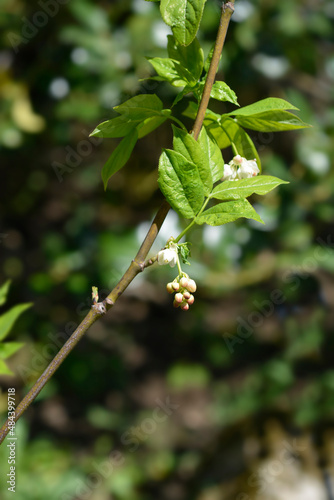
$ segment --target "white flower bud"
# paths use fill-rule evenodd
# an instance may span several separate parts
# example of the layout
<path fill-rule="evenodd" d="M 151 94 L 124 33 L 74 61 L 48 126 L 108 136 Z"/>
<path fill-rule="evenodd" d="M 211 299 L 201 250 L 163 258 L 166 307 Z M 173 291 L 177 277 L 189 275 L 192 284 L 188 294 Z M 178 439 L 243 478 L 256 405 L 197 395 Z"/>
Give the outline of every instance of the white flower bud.
<path fill-rule="evenodd" d="M 172 283 L 168 283 L 166 287 L 168 293 L 172 294 L 173 292 L 174 294 L 174 291 Z"/>
<path fill-rule="evenodd" d="M 177 260 L 177 251 L 173 249 L 169 248 L 161 250 L 158 254 L 158 264 L 160 265 L 164 265 L 168 264 L 172 267 L 176 266 Z"/>
<path fill-rule="evenodd" d="M 194 303 L 194 299 L 195 300 L 193 295 L 190 295 L 189 299 L 187 301 L 188 304 L 191 305 Z"/>
<path fill-rule="evenodd" d="M 183 294 L 179 293 L 176 293 L 175 297 L 175 301 L 178 303 L 181 303 L 183 300 Z"/>
<path fill-rule="evenodd" d="M 189 310 L 189 305 L 190 304 L 186 303 L 182 305 L 181 304 L 181 309 L 185 311 L 188 310 Z"/>
<path fill-rule="evenodd" d="M 195 281 L 191 279 L 188 281 L 188 285 L 187 287 L 188 291 L 192 293 L 196 292 L 197 286 Z"/>
<path fill-rule="evenodd" d="M 184 277 L 182 277 L 180 281 L 180 286 L 183 288 L 187 288 L 188 282 L 188 278 Z"/>

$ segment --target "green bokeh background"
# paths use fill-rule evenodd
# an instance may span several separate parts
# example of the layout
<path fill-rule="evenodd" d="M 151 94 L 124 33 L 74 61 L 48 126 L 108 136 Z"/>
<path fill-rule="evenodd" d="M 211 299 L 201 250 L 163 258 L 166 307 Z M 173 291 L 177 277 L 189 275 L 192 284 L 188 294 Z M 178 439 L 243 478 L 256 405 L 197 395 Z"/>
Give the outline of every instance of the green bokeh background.
<path fill-rule="evenodd" d="M 266 475 L 267 491 L 250 479 L 260 463 L 274 454 L 272 445 L 306 438 L 313 465 L 296 453 L 295 462 L 320 481 L 326 471 L 334 477 L 334 397 L 333 334 L 334 274 L 333 196 L 334 118 L 334 2 L 238 0 L 228 34 L 219 75 L 235 90 L 242 106 L 270 96 L 283 98 L 300 108 L 299 116 L 314 127 L 301 131 L 273 134 L 251 133 L 263 163 L 263 171 L 291 182 L 266 196 L 251 199 L 267 225 L 244 221 L 218 228 L 202 227 L 191 231 L 192 265 L 187 271 L 198 283 L 196 301 L 187 314 L 173 308 L 164 285 L 176 275 L 174 270 L 153 266 L 137 278 L 111 312 L 90 330 L 17 425 L 17 500 L 67 499 L 116 500 L 180 499 L 217 500 L 276 500 L 268 486 L 285 474 Z M 7 410 L 7 388 L 15 386 L 20 399 L 90 307 L 91 285 L 99 286 L 102 296 L 116 284 L 136 252 L 163 197 L 157 188 L 157 162 L 162 148 L 171 146 L 171 132 L 168 124 L 139 141 L 127 166 L 113 177 L 105 193 L 99 172 L 118 140 L 89 141 L 88 136 L 98 123 L 115 115 L 111 108 L 138 93 L 157 93 L 167 107 L 173 103 L 176 90 L 153 81 L 138 82 L 151 73 L 146 57 L 165 56 L 167 28 L 161 20 L 157 4 L 142 0 L 35 2 L 1 0 L 0 94 L 2 99 L 0 130 L 1 173 L 0 222 L 0 282 L 14 280 L 6 308 L 21 302 L 35 303 L 18 321 L 9 339 L 26 343 L 9 362 L 17 377 L 1 377 L 0 409 L 3 421 Z M 208 0 L 199 36 L 206 54 L 212 47 L 219 19 L 219 2 Z M 181 231 L 183 223 L 171 212 L 152 251 L 158 251 L 169 237 Z M 4 445 L 0 449 L 2 499 L 12 498 L 5 483 L 8 451 Z M 169 400 L 178 407 L 163 414 L 158 405 Z M 231 105 L 217 102 L 211 104 L 216 112 L 231 111 Z M 182 104 L 175 111 L 182 118 Z"/>

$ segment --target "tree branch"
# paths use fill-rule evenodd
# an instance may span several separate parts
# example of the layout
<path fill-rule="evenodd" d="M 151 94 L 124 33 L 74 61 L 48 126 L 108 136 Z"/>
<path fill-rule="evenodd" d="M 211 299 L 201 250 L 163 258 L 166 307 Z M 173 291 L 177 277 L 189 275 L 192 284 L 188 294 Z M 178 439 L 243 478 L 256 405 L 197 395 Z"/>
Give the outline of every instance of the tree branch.
<path fill-rule="evenodd" d="M 136 276 L 154 262 L 154 258 L 145 262 L 146 257 L 157 236 L 170 208 L 168 202 L 164 201 L 159 209 L 145 238 L 136 256 L 119 282 L 104 301 L 93 305 L 91 309 L 84 319 L 73 333 L 50 363 L 49 365 L 17 407 L 15 413 L 15 421 L 17 421 L 43 388 L 61 364 L 90 327 L 106 312 L 110 309 Z M 193 134 L 197 141 L 201 129 L 210 97 L 212 87 L 218 67 L 221 52 L 223 48 L 227 30 L 231 16 L 234 10 L 234 0 L 223 5 L 221 18 L 214 51 L 207 77 L 200 106 L 194 123 Z M 10 430 L 9 420 L 6 421 L 0 430 L 0 445 Z"/>
<path fill-rule="evenodd" d="M 192 132 L 195 139 L 197 140 L 203 123 L 210 98 L 211 90 L 214 83 L 219 64 L 220 58 L 224 44 L 230 20 L 234 10 L 234 0 L 222 4 L 222 13 L 213 54 L 206 80 L 200 104 L 193 128 Z"/>

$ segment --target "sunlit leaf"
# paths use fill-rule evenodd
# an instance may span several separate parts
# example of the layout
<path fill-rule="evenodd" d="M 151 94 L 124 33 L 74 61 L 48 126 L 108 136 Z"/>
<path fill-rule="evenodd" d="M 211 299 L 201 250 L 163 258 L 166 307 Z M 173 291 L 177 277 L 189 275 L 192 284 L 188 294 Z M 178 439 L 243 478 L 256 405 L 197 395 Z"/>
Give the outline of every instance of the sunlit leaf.
<path fill-rule="evenodd" d="M 257 220 L 255 221 L 263 222 L 250 203 L 246 200 L 240 200 L 236 201 L 233 201 L 221 203 L 204 211 L 201 215 L 196 218 L 196 224 L 206 224 L 214 226 L 217 226 L 225 224 L 229 222 L 233 222 L 239 218 L 247 218 Z"/>
<path fill-rule="evenodd" d="M 222 177 L 224 173 L 224 162 L 221 151 L 218 146 L 214 139 L 207 133 L 205 127 L 202 127 L 198 140 L 198 142 L 202 150 L 209 161 L 209 165 L 211 173 L 212 182 L 214 183 L 218 181 Z"/>
<path fill-rule="evenodd" d="M 13 376 L 14 374 L 9 368 L 5 362 L 4 360 L 0 359 L 0 375 L 8 375 Z"/>
<path fill-rule="evenodd" d="M 3 343 L 0 343 L 0 359 L 4 360 L 10 357 L 11 356 L 21 348 L 24 346 L 24 343 L 16 342 L 7 342 Z"/>
<path fill-rule="evenodd" d="M 141 118 L 135 120 L 128 116 L 122 115 L 104 122 L 100 123 L 90 135 L 91 136 L 101 137 L 106 138 L 116 138 L 123 137 L 130 133 L 142 120 Z"/>
<path fill-rule="evenodd" d="M 266 98 L 250 105 L 240 108 L 228 114 L 231 114 L 229 115 L 250 116 L 256 114 L 274 110 L 299 110 L 296 107 L 284 100 L 279 98 Z"/>
<path fill-rule="evenodd" d="M 149 61 L 159 76 L 170 83 L 176 87 L 192 86 L 196 85 L 197 81 L 194 77 L 179 61 L 168 58 L 160 58 L 156 57 L 156 58 L 149 59 Z"/>
<path fill-rule="evenodd" d="M 148 118 L 142 122 L 137 126 L 138 136 L 139 139 L 147 135 L 156 129 L 165 122 L 168 118 L 168 116 L 154 116 L 149 118 Z"/>
<path fill-rule="evenodd" d="M 227 101 L 232 103 L 238 106 L 237 97 L 234 91 L 224 82 L 221 81 L 217 81 L 213 84 L 212 89 L 210 95 L 213 98 L 220 101 Z"/>
<path fill-rule="evenodd" d="M 9 289 L 11 282 L 11 280 L 7 280 L 0 288 L 0 306 L 2 306 L 6 301 Z"/>
<path fill-rule="evenodd" d="M 161 0 L 160 7 L 161 14 L 163 19 L 167 25 L 171 26 L 174 36 L 179 43 L 183 45 L 189 45 L 195 37 L 198 30 L 206 0 Z"/>
<path fill-rule="evenodd" d="M 33 305 L 30 303 L 23 303 L 25 304 L 20 304 L 13 307 L 8 311 L 0 316 L 0 341 L 4 339 L 8 334 L 13 326 L 15 322 L 22 313 Z"/>
<path fill-rule="evenodd" d="M 141 94 L 132 98 L 118 106 L 114 107 L 115 110 L 122 115 L 125 115 L 129 117 L 133 120 L 140 119 L 138 120 L 143 120 L 151 116 L 161 115 L 160 114 L 163 108 L 163 105 L 160 99 L 154 94 Z"/>
<path fill-rule="evenodd" d="M 203 186 L 196 165 L 188 160 L 178 152 L 164 149 L 159 161 L 159 178 L 158 180 L 159 186 L 166 199 L 177 212 L 184 217 L 189 219 L 194 217 L 203 205 L 204 199 Z"/>
<path fill-rule="evenodd" d="M 218 185 L 214 188 L 210 197 L 222 200 L 234 200 L 246 198 L 254 194 L 264 195 L 272 190 L 280 184 L 288 184 L 288 182 L 282 180 L 271 176 L 264 175 L 260 175 L 255 177 L 233 181 L 225 181 Z"/>
<path fill-rule="evenodd" d="M 137 141 L 138 137 L 138 133 L 136 129 L 133 129 L 129 134 L 125 136 L 113 152 L 103 167 L 101 174 L 105 190 L 107 187 L 108 181 L 112 175 L 119 171 L 123 167 L 130 157 L 133 149 Z"/>
<path fill-rule="evenodd" d="M 237 123 L 243 127 L 262 132 L 275 132 L 299 129 L 304 128 L 309 128 L 310 126 L 302 121 L 298 116 L 286 111 L 275 110 L 252 115 L 254 116 L 236 116 Z"/>
<path fill-rule="evenodd" d="M 195 164 L 198 170 L 199 176 L 202 182 L 204 195 L 207 195 L 211 192 L 213 184 L 209 162 L 209 152 L 202 149 L 201 145 L 196 141 L 192 135 L 173 125 L 173 135 L 174 133 L 173 144 L 174 150 L 180 153 L 188 160 Z"/>
<path fill-rule="evenodd" d="M 167 47 L 169 58 L 180 62 L 180 64 L 190 72 L 197 81 L 200 78 L 203 70 L 204 58 L 203 51 L 196 37 L 191 44 L 187 46 L 181 45 L 177 42 L 174 36 L 168 34 L 168 45 Z"/>

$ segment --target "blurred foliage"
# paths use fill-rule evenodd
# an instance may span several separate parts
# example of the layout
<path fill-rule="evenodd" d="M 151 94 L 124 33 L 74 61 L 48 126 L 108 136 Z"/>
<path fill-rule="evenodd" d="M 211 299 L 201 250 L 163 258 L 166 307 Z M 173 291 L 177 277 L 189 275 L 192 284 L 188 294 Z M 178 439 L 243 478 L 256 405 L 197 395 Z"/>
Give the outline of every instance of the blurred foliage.
<path fill-rule="evenodd" d="M 291 182 L 262 199 L 252 198 L 266 225 L 246 221 L 217 228 L 196 228 L 191 234 L 191 275 L 199 283 L 195 304 L 189 314 L 172 309 L 164 284 L 174 278 L 173 270 L 151 267 L 135 280 L 111 313 L 90 330 L 17 426 L 17 500 L 90 498 L 94 500 L 196 499 L 203 500 L 234 499 L 242 491 L 245 500 L 263 498 L 248 482 L 257 461 L 272 451 L 270 437 L 279 424 L 286 434 L 277 433 L 279 444 L 309 431 L 313 438 L 312 454 L 333 470 L 332 454 L 327 449 L 333 441 L 334 376 L 333 359 L 334 253 L 333 248 L 334 66 L 333 2 L 238 0 L 227 38 L 220 75 L 236 92 L 241 107 L 269 96 L 284 98 L 301 109 L 299 116 L 314 128 L 295 133 L 251 134 L 261 156 L 264 172 Z M 157 188 L 157 161 L 162 147 L 171 147 L 171 134 L 168 124 L 139 142 L 127 166 L 115 175 L 105 194 L 99 172 L 118 140 L 93 141 L 87 137 L 97 124 L 115 115 L 111 108 L 139 92 L 156 92 L 167 107 L 176 98 L 169 86 L 152 81 L 137 82 L 152 71 L 145 57 L 164 57 L 168 29 L 160 19 L 158 4 L 142 0 L 39 2 L 1 0 L 0 94 L 2 98 L 0 136 L 3 179 L 0 201 L 0 281 L 13 280 L 8 306 L 33 301 L 34 307 L 17 320 L 15 339 L 26 344 L 8 362 L 16 377 L 1 377 L 0 409 L 4 419 L 7 409 L 7 387 L 16 387 L 19 396 L 32 384 L 90 307 L 92 285 L 98 286 L 101 297 L 118 281 L 136 251 L 162 198 Z M 199 37 L 206 53 L 210 51 L 217 29 L 220 2 L 207 0 Z M 168 238 L 180 230 L 175 214 L 170 213 L 152 252 L 159 250 Z M 180 406 L 168 415 L 156 406 L 167 399 Z M 0 447 L 1 474 L 6 475 L 7 448 Z M 230 111 L 230 104 L 217 102 L 215 112 Z M 6 500 L 10 494 L 2 480 L 1 496 Z M 60 179 L 54 166 L 66 166 Z M 266 489 L 265 499 L 277 498 Z M 176 110 L 182 118 L 182 103 Z"/>
<path fill-rule="evenodd" d="M 7 366 L 6 360 L 16 353 L 24 344 L 17 342 L 2 342 L 8 336 L 16 321 L 25 310 L 29 308 L 32 304 L 27 303 L 25 304 L 20 304 L 12 307 L 11 309 L 0 315 L 0 375 L 15 375 Z M 0 288 L 0 307 L 6 303 L 7 297 L 11 282 L 8 279 Z"/>

